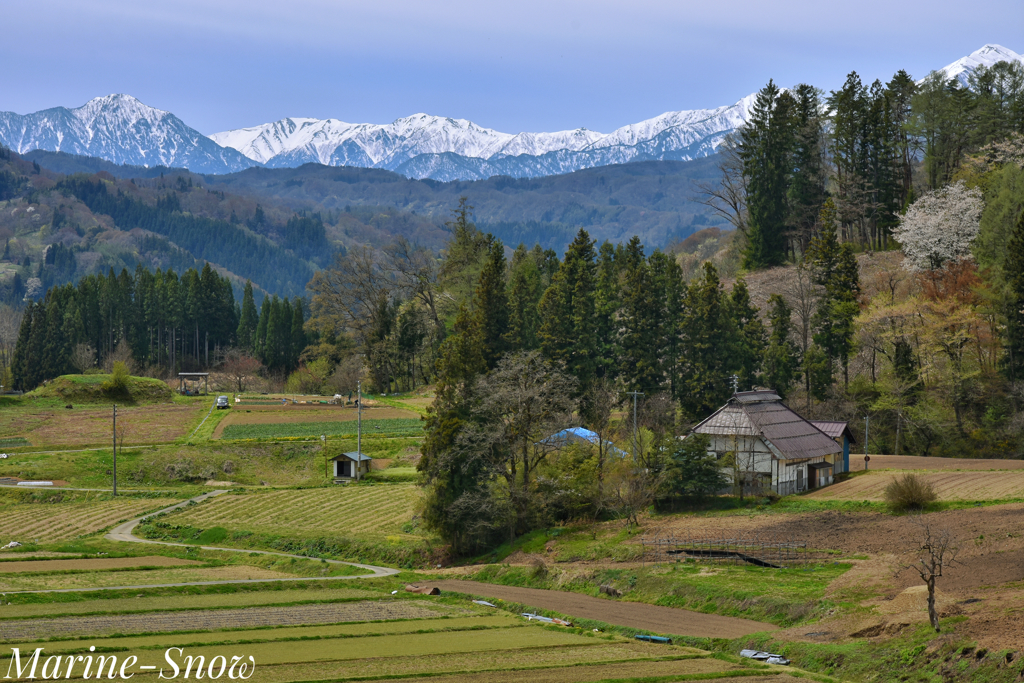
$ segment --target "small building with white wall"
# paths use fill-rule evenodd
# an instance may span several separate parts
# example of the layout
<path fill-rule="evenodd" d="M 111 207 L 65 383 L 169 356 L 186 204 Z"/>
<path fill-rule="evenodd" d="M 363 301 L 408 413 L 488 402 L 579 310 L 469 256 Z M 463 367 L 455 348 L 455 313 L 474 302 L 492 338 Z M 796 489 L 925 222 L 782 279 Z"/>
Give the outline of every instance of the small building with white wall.
<path fill-rule="evenodd" d="M 330 475 L 337 484 L 360 478 L 370 471 L 370 463 L 373 458 L 358 452 L 347 452 L 329 459 Z"/>
<path fill-rule="evenodd" d="M 782 403 L 781 397 L 773 391 L 758 390 L 735 393 L 724 406 L 693 428 L 690 433 L 705 434 L 710 438 L 709 450 L 720 460 L 731 460 L 730 474 L 738 474 L 746 492 L 753 493 L 773 491 L 783 496 L 831 484 L 835 473 L 844 470 L 843 447 L 832 437 Z"/>

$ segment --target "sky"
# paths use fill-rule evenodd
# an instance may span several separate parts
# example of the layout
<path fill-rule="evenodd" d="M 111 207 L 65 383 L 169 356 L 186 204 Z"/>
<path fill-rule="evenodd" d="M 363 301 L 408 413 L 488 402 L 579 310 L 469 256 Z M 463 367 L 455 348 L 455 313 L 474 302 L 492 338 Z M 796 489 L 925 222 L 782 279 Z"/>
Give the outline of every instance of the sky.
<path fill-rule="evenodd" d="M 1019 0 L 862 0 L 842 3 L 817 0 L 616 0 L 475 0 L 362 0 L 277 0 L 3 0 L 0 4 L 0 110 L 23 114 L 55 106 L 77 107 L 96 96 L 125 92 L 152 106 L 171 111 L 205 135 L 290 117 L 334 118 L 350 122 L 386 123 L 418 112 L 464 119 L 505 132 L 566 130 L 581 127 L 604 132 L 669 111 L 715 107 L 733 103 L 772 80 L 785 87 L 805 81 L 826 90 L 840 87 L 848 72 L 856 70 L 866 82 L 889 79 L 900 68 L 919 78 L 991 42 L 1024 54 L 1024 3 Z"/>

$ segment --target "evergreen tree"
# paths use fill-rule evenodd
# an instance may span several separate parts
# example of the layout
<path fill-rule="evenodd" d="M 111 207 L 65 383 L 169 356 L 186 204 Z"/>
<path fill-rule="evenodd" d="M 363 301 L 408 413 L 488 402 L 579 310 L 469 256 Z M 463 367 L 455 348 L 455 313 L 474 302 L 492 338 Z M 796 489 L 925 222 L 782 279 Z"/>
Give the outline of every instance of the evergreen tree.
<path fill-rule="evenodd" d="M 1004 365 L 1007 376 L 1013 383 L 1024 379 L 1024 212 L 1022 212 L 1016 223 L 1006 248 L 1006 253 L 1003 269 L 1007 287 L 1006 304 L 1005 358 Z"/>
<path fill-rule="evenodd" d="M 790 159 L 793 146 L 793 121 L 794 99 L 787 93 L 781 93 L 772 80 L 758 94 L 748 122 L 741 130 L 739 151 L 747 181 L 747 199 L 748 217 L 747 242 L 743 256 L 744 268 L 757 269 L 779 265 L 784 261 L 786 253 L 786 225 L 789 217 L 787 198 L 790 176 Z"/>
<path fill-rule="evenodd" d="M 860 290 L 858 268 L 851 243 L 839 243 L 837 231 L 837 215 L 834 203 L 829 198 L 821 210 L 819 235 L 813 239 L 808 251 L 813 281 L 822 288 L 822 295 L 813 318 L 814 340 L 831 364 L 840 362 L 844 373 L 844 387 L 848 386 L 848 362 L 853 343 L 854 321 L 859 311 L 857 299 Z"/>
<path fill-rule="evenodd" d="M 793 121 L 792 179 L 789 188 L 789 223 L 802 252 L 806 249 L 827 193 L 826 188 L 828 180 L 824 150 L 825 135 L 819 90 L 807 84 L 799 84 L 794 91 L 795 103 Z"/>
<path fill-rule="evenodd" d="M 598 377 L 606 377 L 613 379 L 617 376 L 616 347 L 617 315 L 620 306 L 619 295 L 619 270 L 614 246 L 606 240 L 601 246 L 598 258 L 595 297 L 595 331 L 597 360 L 595 369 Z"/>
<path fill-rule="evenodd" d="M 551 279 L 551 284 L 543 294 L 539 306 L 541 321 L 539 336 L 541 350 L 548 359 L 563 362 L 566 372 L 578 379 L 577 391 L 582 393 L 587 391 L 596 372 L 596 321 L 594 312 L 595 262 L 594 242 L 586 231 L 581 229 L 566 251 L 564 259 Z"/>
<path fill-rule="evenodd" d="M 763 367 L 764 384 L 776 391 L 781 397 L 785 398 L 796 379 L 800 360 L 799 351 L 791 340 L 792 325 L 790 308 L 784 298 L 777 294 L 772 294 L 768 301 L 768 317 L 771 330 L 765 351 Z"/>
<path fill-rule="evenodd" d="M 270 317 L 271 301 L 271 297 L 265 296 L 262 302 L 255 334 L 253 342 L 253 348 L 254 354 L 265 366 L 267 363 L 267 356 L 266 352 L 268 327 Z"/>
<path fill-rule="evenodd" d="M 540 322 L 538 305 L 543 292 L 541 288 L 541 275 L 536 258 L 521 244 L 516 250 L 513 256 L 508 291 L 509 313 L 509 330 L 507 336 L 510 350 L 531 350 L 538 347 L 538 333 Z"/>
<path fill-rule="evenodd" d="M 730 346 L 734 333 L 724 292 L 715 267 L 709 262 L 705 262 L 699 277 L 693 280 L 688 287 L 679 326 L 681 339 L 679 356 L 681 360 L 679 401 L 681 406 L 691 417 L 702 418 L 721 405 L 731 394 L 731 373 Z"/>
<path fill-rule="evenodd" d="M 295 297 L 292 307 L 292 318 L 290 331 L 291 335 L 289 350 L 289 369 L 295 369 L 299 364 L 299 360 L 307 344 L 307 340 L 304 328 L 304 313 L 302 303 L 300 299 Z"/>
<path fill-rule="evenodd" d="M 504 248 L 500 240 L 493 240 L 489 248 L 484 266 L 480 273 L 475 295 L 475 312 L 478 318 L 484 346 L 484 358 L 489 369 L 495 367 L 499 359 L 508 349 L 509 315 L 509 305 L 506 287 L 506 260 L 504 254 Z"/>
<path fill-rule="evenodd" d="M 484 345 L 478 319 L 463 304 L 457 315 L 452 334 L 441 344 L 437 365 L 435 399 L 427 411 L 422 456 L 417 466 L 424 478 L 426 493 L 423 505 L 424 526 L 450 542 L 454 553 L 463 554 L 477 548 L 486 537 L 490 519 L 493 514 L 487 507 L 489 479 L 493 476 L 487 469 L 482 458 L 468 458 L 464 449 L 454 448 L 468 418 L 477 375 L 486 370 Z"/>
<path fill-rule="evenodd" d="M 731 362 L 735 373 L 738 377 L 739 385 L 743 390 L 750 389 L 759 381 L 759 375 L 766 345 L 766 333 L 758 313 L 758 309 L 752 304 L 746 282 L 741 277 L 734 286 L 729 299 L 729 310 L 732 328 L 735 332 Z"/>
<path fill-rule="evenodd" d="M 664 306 L 664 291 L 658 292 L 652 270 L 643 252 L 643 245 L 635 235 L 627 244 L 621 293 L 619 351 L 619 374 L 626 388 L 651 394 L 658 392 L 663 387 L 664 377 L 660 345 L 665 341 L 662 336 L 661 319 Z"/>

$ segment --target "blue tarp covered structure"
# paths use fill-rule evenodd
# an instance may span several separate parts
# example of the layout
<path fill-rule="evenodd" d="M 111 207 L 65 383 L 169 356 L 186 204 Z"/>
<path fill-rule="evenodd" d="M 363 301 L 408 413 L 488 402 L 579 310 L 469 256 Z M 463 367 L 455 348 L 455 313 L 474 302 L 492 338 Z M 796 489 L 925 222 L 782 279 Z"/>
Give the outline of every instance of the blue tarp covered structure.
<path fill-rule="evenodd" d="M 592 445 L 598 445 L 600 441 L 599 435 L 595 432 L 581 427 L 575 427 L 563 430 L 541 440 L 540 444 L 557 448 L 564 447 L 576 443 L 586 443 Z M 620 457 L 625 457 L 629 454 L 613 445 L 607 444 L 607 452 Z"/>

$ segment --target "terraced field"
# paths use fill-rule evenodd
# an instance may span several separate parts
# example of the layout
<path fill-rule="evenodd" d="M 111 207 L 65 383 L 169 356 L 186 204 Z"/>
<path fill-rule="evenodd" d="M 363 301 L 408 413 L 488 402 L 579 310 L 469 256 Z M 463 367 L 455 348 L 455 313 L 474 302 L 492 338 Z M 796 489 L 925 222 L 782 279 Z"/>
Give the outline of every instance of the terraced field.
<path fill-rule="evenodd" d="M 230 424 L 224 427 L 220 436 L 224 439 L 266 439 L 315 437 L 320 435 L 349 438 L 356 436 L 356 422 L 350 419 L 339 421 L 320 421 L 253 424 Z M 417 436 L 422 434 L 422 421 L 417 418 L 395 418 L 391 419 L 362 419 L 363 435 L 394 436 Z"/>
<path fill-rule="evenodd" d="M 401 679 L 423 683 L 514 683 L 525 679 L 545 683 L 578 683 L 639 678 L 716 680 L 740 676 L 746 680 L 779 683 L 790 679 L 779 669 L 682 646 L 642 643 L 619 636 L 592 633 L 589 629 L 552 628 L 530 623 L 513 613 L 476 606 L 467 600 L 391 595 L 388 586 L 377 586 L 372 599 L 337 603 L 266 607 L 118 614 L 121 601 L 83 598 L 83 603 L 94 608 L 88 615 L 6 619 L 0 627 L 0 669 L 11 659 L 12 647 L 26 653 L 43 646 L 50 656 L 89 655 L 89 645 L 121 662 L 130 656 L 138 657 L 133 673 L 145 681 L 157 681 L 168 648 L 183 648 L 178 659 L 184 669 L 185 657 L 202 658 L 204 669 L 234 655 L 252 659 L 256 666 L 252 681 L 268 682 L 333 680 L 338 681 Z M 205 599 L 215 606 L 226 597 L 210 593 L 180 597 L 190 603 Z M 296 597 L 309 595 L 308 589 L 280 591 L 284 600 L 293 591 Z M 79 634 L 91 634 L 87 641 L 74 638 Z M 155 666 L 157 670 L 141 671 L 138 666 Z"/>
<path fill-rule="evenodd" d="M 171 499 L 156 500 L 120 498 L 115 500 L 74 502 L 56 504 L 34 503 L 17 503 L 4 506 L 0 504 L 0 546 L 14 540 L 23 543 L 34 542 L 43 543 L 64 540 L 94 533 L 113 525 L 153 509 L 170 505 L 179 501 Z"/>
<path fill-rule="evenodd" d="M 1024 470 L 1010 471 L 954 471 L 920 472 L 919 476 L 933 485 L 940 501 L 978 501 L 1016 499 L 1024 498 Z M 855 500 L 882 501 L 885 487 L 897 476 L 902 476 L 900 472 L 884 471 L 870 472 L 822 489 L 807 496 L 811 498 L 835 500 Z"/>
<path fill-rule="evenodd" d="M 414 484 L 390 484 L 392 485 L 339 487 L 302 490 L 283 490 L 264 493 L 219 496 L 160 518 L 165 522 L 202 528 L 223 527 L 229 529 L 295 536 L 306 536 L 399 533 L 402 524 L 412 519 L 419 492 Z"/>

